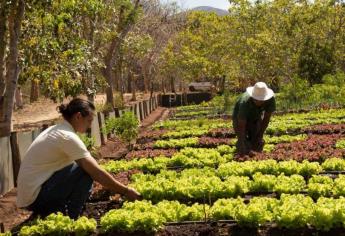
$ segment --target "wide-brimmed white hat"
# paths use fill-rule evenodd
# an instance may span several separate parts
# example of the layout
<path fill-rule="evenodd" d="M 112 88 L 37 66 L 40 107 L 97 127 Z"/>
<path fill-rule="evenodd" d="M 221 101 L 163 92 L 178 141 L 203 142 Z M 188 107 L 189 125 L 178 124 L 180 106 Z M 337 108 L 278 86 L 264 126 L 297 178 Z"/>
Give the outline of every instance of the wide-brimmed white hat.
<path fill-rule="evenodd" d="M 247 93 L 253 98 L 260 101 L 264 101 L 268 100 L 274 96 L 274 94 L 273 90 L 269 89 L 266 84 L 267 83 L 261 82 L 257 82 L 255 85 L 246 89 Z"/>

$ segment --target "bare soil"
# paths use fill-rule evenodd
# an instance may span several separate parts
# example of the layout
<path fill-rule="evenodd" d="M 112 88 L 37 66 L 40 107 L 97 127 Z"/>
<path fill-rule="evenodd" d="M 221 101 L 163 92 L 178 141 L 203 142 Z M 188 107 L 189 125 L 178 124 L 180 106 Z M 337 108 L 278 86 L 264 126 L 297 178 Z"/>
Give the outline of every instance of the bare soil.
<path fill-rule="evenodd" d="M 15 110 L 12 118 L 14 130 L 19 130 L 39 126 L 44 123 L 49 123 L 49 121 L 56 120 L 60 119 L 60 115 L 56 109 L 59 103 L 55 103 L 50 99 L 44 98 L 40 98 L 38 101 L 31 104 L 25 104 L 23 108 Z M 106 97 L 104 94 L 100 94 L 95 96 L 95 105 L 98 106 L 104 105 L 106 101 Z M 125 104 L 128 105 L 132 104 L 131 99 L 131 94 L 125 94 L 124 96 L 125 100 Z M 137 96 L 138 101 L 149 98 L 150 94 L 140 94 L 140 92 Z M 72 99 L 70 98 L 64 99 L 63 103 L 66 103 Z M 81 97 L 85 98 L 85 96 L 81 96 Z"/>

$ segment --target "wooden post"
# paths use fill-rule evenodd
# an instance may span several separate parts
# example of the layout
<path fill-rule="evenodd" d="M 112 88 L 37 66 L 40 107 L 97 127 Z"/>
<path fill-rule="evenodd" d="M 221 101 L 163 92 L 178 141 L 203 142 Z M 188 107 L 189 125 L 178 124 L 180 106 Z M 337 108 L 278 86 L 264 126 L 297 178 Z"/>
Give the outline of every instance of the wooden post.
<path fill-rule="evenodd" d="M 135 103 L 134 106 L 134 113 L 137 117 L 137 103 Z"/>
<path fill-rule="evenodd" d="M 152 99 L 153 109 L 157 110 L 155 109 L 157 109 L 156 102 L 155 103 L 156 99 L 156 97 L 155 95 Z"/>
<path fill-rule="evenodd" d="M 159 94 L 158 99 L 156 96 L 155 102 L 157 107 L 162 104 L 162 96 L 160 95 Z"/>
<path fill-rule="evenodd" d="M 149 115 L 152 111 L 152 98 L 149 98 L 148 103 L 149 101 Z"/>
<path fill-rule="evenodd" d="M 5 233 L 4 225 L 2 221 L 0 224 L 0 233 Z"/>
<path fill-rule="evenodd" d="M 116 119 L 117 118 L 120 117 L 120 113 L 118 108 L 114 108 L 115 114 Z"/>
<path fill-rule="evenodd" d="M 146 99 L 144 102 L 143 100 L 144 110 L 144 114 L 145 118 L 148 116 L 147 103 Z"/>
<path fill-rule="evenodd" d="M 145 114 L 144 101 L 141 101 L 140 106 L 141 104 L 142 114 L 142 118 L 145 119 Z"/>
<path fill-rule="evenodd" d="M 99 127 L 101 140 L 101 145 L 105 145 L 106 143 L 106 137 L 104 133 L 102 131 L 103 124 L 102 123 L 101 113 L 99 112 L 97 112 L 97 115 Z"/>
<path fill-rule="evenodd" d="M 143 111 L 143 102 L 141 102 L 143 101 L 139 102 L 139 106 L 140 120 L 141 122 L 144 118 Z"/>
<path fill-rule="evenodd" d="M 105 127 L 105 122 L 109 117 L 110 119 L 110 112 L 109 111 L 105 111 L 104 114 L 104 124 L 103 124 Z M 111 134 L 109 134 L 111 133 L 107 134 L 106 139 L 107 139 L 111 138 Z"/>
<path fill-rule="evenodd" d="M 17 184 L 17 179 L 21 162 L 20 150 L 19 149 L 17 132 L 12 132 L 10 138 L 11 149 L 12 155 L 13 174 L 14 185 L 16 188 Z"/>

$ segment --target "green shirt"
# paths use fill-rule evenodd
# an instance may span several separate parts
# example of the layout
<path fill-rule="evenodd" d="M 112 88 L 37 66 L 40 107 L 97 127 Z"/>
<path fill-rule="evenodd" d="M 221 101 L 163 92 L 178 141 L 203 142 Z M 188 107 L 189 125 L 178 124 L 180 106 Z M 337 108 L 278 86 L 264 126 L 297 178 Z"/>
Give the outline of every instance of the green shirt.
<path fill-rule="evenodd" d="M 238 99 L 235 105 L 233 112 L 233 120 L 236 122 L 240 119 L 246 120 L 248 122 L 255 121 L 261 118 L 264 111 L 267 112 L 271 113 L 275 111 L 276 109 L 275 98 L 273 97 L 265 102 L 261 107 L 256 106 L 253 100 L 247 92 L 244 92 Z"/>

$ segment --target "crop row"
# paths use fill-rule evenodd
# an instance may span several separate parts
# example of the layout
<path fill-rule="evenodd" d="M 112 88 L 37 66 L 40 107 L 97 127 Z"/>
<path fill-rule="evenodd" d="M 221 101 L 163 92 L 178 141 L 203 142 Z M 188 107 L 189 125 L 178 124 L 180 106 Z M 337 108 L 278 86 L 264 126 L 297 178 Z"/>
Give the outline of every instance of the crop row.
<path fill-rule="evenodd" d="M 292 159 L 294 160 L 301 161 L 305 160 L 322 162 L 330 157 L 345 157 L 345 150 L 342 146 L 342 140 L 345 136 L 344 134 L 328 134 L 326 135 L 310 135 L 306 136 L 302 135 L 291 136 L 285 135 L 278 137 L 265 137 L 266 142 L 263 153 L 256 153 L 253 155 L 240 157 L 236 156 L 236 161 L 274 159 L 279 161 Z M 154 153 L 150 150 L 160 150 L 169 149 L 169 153 L 172 154 L 174 149 L 179 149 L 185 147 L 195 146 L 194 147 L 212 148 L 225 145 L 234 145 L 236 141 L 235 139 L 204 137 L 198 138 L 177 139 L 165 140 L 160 140 L 154 143 L 138 144 L 136 148 L 138 152 L 129 154 L 131 159 L 136 158 L 135 154 L 141 155 L 140 157 L 144 157 L 145 152 L 141 150 L 149 150 L 149 157 L 155 157 Z M 158 154 L 165 154 L 162 152 L 155 152 Z M 287 142 L 290 140 L 295 140 L 293 141 Z"/>
<path fill-rule="evenodd" d="M 293 229 L 311 227 L 324 231 L 339 227 L 345 227 L 345 198 L 334 199 L 321 197 L 315 203 L 310 197 L 301 195 L 287 195 L 283 194 L 280 199 L 276 199 L 263 197 L 253 197 L 248 204 L 243 198 L 229 199 L 220 199 L 211 206 L 200 204 L 196 204 L 189 206 L 180 203 L 176 201 L 162 201 L 155 205 L 148 201 L 137 201 L 132 203 L 126 202 L 121 209 L 117 209 L 111 210 L 101 217 L 99 233 L 114 233 L 118 232 L 133 233 L 140 232 L 153 233 L 163 228 L 166 223 L 171 222 L 196 221 L 221 220 L 233 220 L 243 226 L 256 227 L 264 225 L 268 223 L 275 223 L 279 227 Z M 51 215 L 46 219 L 21 229 L 19 235 L 35 235 L 38 227 L 40 230 L 40 235 L 61 235 L 71 233 L 70 228 L 75 229 L 74 224 L 62 224 L 52 220 L 57 215 Z M 89 233 L 97 231 L 93 224 L 92 227 L 86 227 Z M 66 227 L 57 227 L 57 224 L 61 226 Z"/>
<path fill-rule="evenodd" d="M 146 131 L 142 134 L 140 136 L 138 140 L 140 143 L 147 142 L 147 140 L 151 141 L 161 139 L 169 139 L 173 138 L 176 139 L 192 137 L 199 137 L 203 136 L 225 138 L 230 138 L 235 136 L 233 129 L 228 127 L 212 128 L 207 127 L 209 126 L 203 126 L 201 127 L 190 127 L 187 129 L 177 131 L 175 130 L 162 129 L 158 130 L 150 130 Z M 315 125 L 304 127 L 298 130 L 298 132 L 291 132 L 295 134 L 297 133 L 310 134 L 326 134 L 345 133 L 345 124 L 324 124 L 320 125 Z M 230 125 L 231 121 L 227 121 L 227 125 Z"/>
<path fill-rule="evenodd" d="M 171 158 L 160 156 L 162 157 L 148 158 L 144 158 L 129 160 L 124 160 L 110 161 L 103 165 L 104 169 L 111 172 L 116 173 L 120 172 L 134 169 L 138 169 L 143 171 L 154 172 L 158 172 L 162 169 L 166 169 L 169 167 L 184 167 L 186 168 L 191 167 L 216 166 L 222 163 L 226 163 L 232 160 L 233 156 L 234 148 L 226 145 L 222 145 L 217 147 L 216 149 L 196 148 L 187 148 L 183 149 L 179 152 L 174 154 Z"/>
<path fill-rule="evenodd" d="M 336 110 L 318 111 L 305 113 L 295 114 L 290 114 L 279 116 L 273 116 L 271 121 L 265 133 L 272 134 L 277 134 L 294 132 L 299 131 L 306 127 L 314 125 L 327 124 L 340 124 L 345 123 L 345 109 Z"/>
<path fill-rule="evenodd" d="M 326 124 L 339 124 L 344 123 L 345 119 L 345 109 L 339 109 L 335 110 L 314 111 L 306 113 L 294 113 L 290 114 L 280 115 L 273 116 L 269 126 L 267 130 L 268 133 L 284 133 L 295 130 L 299 130 L 305 127 L 313 125 Z M 217 119 L 213 120 L 205 119 L 196 119 L 194 120 L 175 121 L 169 120 L 158 123 L 153 128 L 162 128 L 169 129 L 177 131 L 184 130 L 192 128 L 207 128 L 232 128 L 231 120 L 227 120 Z"/>
<path fill-rule="evenodd" d="M 231 149 L 226 146 L 221 146 L 216 149 L 195 149 L 191 148 L 183 149 L 180 153 L 174 154 L 172 158 L 162 157 L 151 158 L 142 159 L 109 161 L 108 163 L 101 165 L 108 171 L 114 173 L 118 173 L 123 171 L 136 170 L 153 173 L 157 173 L 161 170 L 177 167 L 180 168 L 205 167 L 219 167 L 215 170 L 221 178 L 237 175 L 240 176 L 251 176 L 254 174 L 259 172 L 265 174 L 278 175 L 283 174 L 287 175 L 298 174 L 302 175 L 306 177 L 326 171 L 345 171 L 345 160 L 338 158 L 330 158 L 326 160 L 321 164 L 317 162 L 311 162 L 307 161 L 299 162 L 293 160 L 287 161 L 282 161 L 278 162 L 274 160 L 252 161 L 246 161 L 242 162 L 232 161 Z"/>
<path fill-rule="evenodd" d="M 185 118 L 197 116 L 206 116 L 210 114 L 216 114 L 221 113 L 221 111 L 217 109 L 207 109 L 205 110 L 201 110 L 187 111 L 175 112 L 173 118 Z"/>
<path fill-rule="evenodd" d="M 174 171 L 163 171 L 157 175 L 145 174 L 136 174 L 132 176 L 132 181 L 130 185 L 139 191 L 145 199 L 157 202 L 163 200 L 173 200 L 186 201 L 195 200 L 199 201 L 205 199 L 214 199 L 234 197 L 246 194 L 254 194 L 276 193 L 280 195 L 284 193 L 294 194 L 303 192 L 307 192 L 311 196 L 315 198 L 322 196 L 333 196 L 337 197 L 341 196 L 345 196 L 345 175 L 340 175 L 334 180 L 327 176 L 322 176 L 314 175 L 306 182 L 303 176 L 295 174 L 287 177 L 283 174 L 277 176 L 273 175 L 264 175 L 261 173 L 255 173 L 251 178 L 244 176 L 228 176 L 223 179 L 218 176 L 213 169 L 188 169 L 178 173 Z"/>
<path fill-rule="evenodd" d="M 274 150 L 269 153 L 259 153 L 254 156 L 248 156 L 235 159 L 239 161 L 250 160 L 259 160 L 274 159 L 279 161 L 282 160 L 292 159 L 294 160 L 301 161 L 305 160 L 322 162 L 330 157 L 345 157 L 345 149 L 337 148 L 336 145 L 338 141 L 344 138 L 344 134 L 333 134 L 329 135 L 309 135 L 307 139 L 293 142 L 289 143 L 280 143 L 275 145 Z"/>
<path fill-rule="evenodd" d="M 176 139 L 162 140 L 158 140 L 151 144 L 150 143 L 143 145 L 143 148 L 148 148 L 148 147 L 160 149 L 159 148 L 165 149 L 168 148 L 182 148 L 186 147 L 205 146 L 216 146 L 221 144 L 234 145 L 236 144 L 236 139 L 219 138 L 203 137 L 200 138 L 196 137 L 192 137 L 190 138 Z M 303 134 L 297 135 L 292 136 L 288 135 L 276 136 L 265 136 L 264 139 L 267 144 L 273 144 L 296 141 L 305 140 L 307 136 Z"/>
<path fill-rule="evenodd" d="M 70 219 L 68 216 L 64 216 L 61 212 L 56 214 L 52 214 L 48 216 L 44 219 L 38 219 L 32 223 L 34 225 L 28 226 L 23 226 L 20 230 L 19 235 L 22 236 L 45 235 L 67 235 L 71 234 L 79 236 L 88 235 L 96 231 L 97 223 L 95 219 L 89 219 L 85 216 L 81 217 L 77 220 Z"/>

